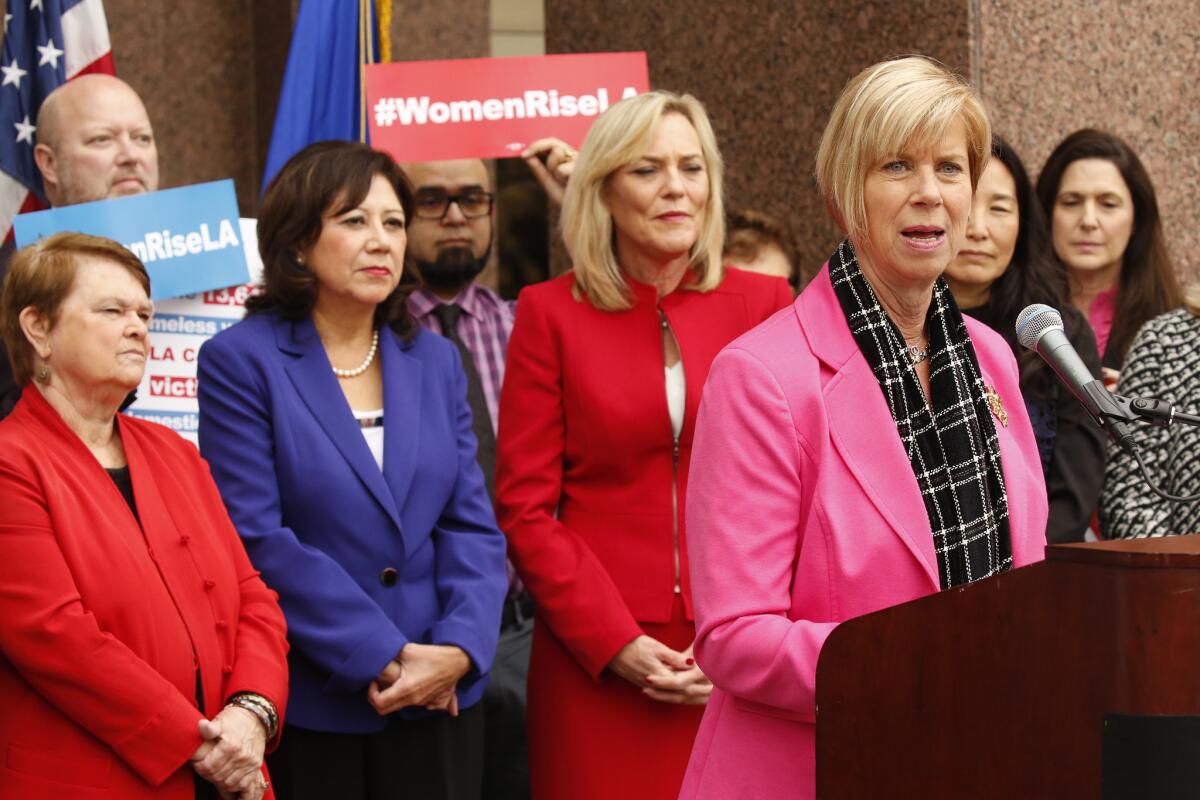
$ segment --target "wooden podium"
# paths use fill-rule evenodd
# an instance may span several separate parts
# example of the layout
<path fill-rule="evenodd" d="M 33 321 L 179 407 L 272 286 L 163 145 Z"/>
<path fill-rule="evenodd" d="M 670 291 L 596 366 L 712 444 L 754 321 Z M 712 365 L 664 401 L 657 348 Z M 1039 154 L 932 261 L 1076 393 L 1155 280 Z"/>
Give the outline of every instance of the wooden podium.
<path fill-rule="evenodd" d="M 817 669 L 817 796 L 821 798 L 1085 798 L 1200 796 L 1200 782 L 1190 782 L 1200 770 L 1200 715 L 1200 681 L 1200 535 L 1048 547 L 1046 561 L 849 621 L 836 628 L 823 647 Z"/>

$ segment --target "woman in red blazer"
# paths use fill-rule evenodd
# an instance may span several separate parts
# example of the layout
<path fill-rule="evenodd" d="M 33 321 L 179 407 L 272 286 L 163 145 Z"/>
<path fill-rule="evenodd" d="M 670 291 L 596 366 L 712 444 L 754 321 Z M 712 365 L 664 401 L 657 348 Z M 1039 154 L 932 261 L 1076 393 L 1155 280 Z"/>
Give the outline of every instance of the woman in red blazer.
<path fill-rule="evenodd" d="M 275 597 L 254 572 L 197 449 L 164 427 L 116 413 L 127 395 L 141 380 L 148 352 L 149 278 L 138 259 L 115 242 L 78 234 L 57 234 L 16 254 L 5 283 L 0 322 L 23 398 L 0 426 L 0 759 L 0 800 L 214 798 L 219 789 L 245 800 L 271 795 L 263 766 L 263 750 L 275 740 L 287 695 L 286 627 Z"/>
<path fill-rule="evenodd" d="M 781 279 L 722 269 L 721 159 L 705 111 L 693 97 L 656 91 L 617 103 L 597 119 L 585 141 L 562 207 L 564 236 L 575 262 L 574 272 L 521 292 L 501 403 L 497 464 L 497 513 L 518 568 L 538 606 L 528 688 L 531 781 L 534 798 L 674 798 L 711 685 L 692 660 L 693 626 L 683 513 L 695 413 L 710 364 L 720 348 L 791 301 L 790 291 Z"/>

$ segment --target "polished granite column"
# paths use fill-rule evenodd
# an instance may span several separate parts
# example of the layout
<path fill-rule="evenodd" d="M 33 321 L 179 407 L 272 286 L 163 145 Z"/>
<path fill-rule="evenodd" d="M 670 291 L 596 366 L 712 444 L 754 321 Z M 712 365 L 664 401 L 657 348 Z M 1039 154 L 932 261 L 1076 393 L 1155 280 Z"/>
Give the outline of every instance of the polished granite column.
<path fill-rule="evenodd" d="M 160 158 L 161 184 L 163 188 L 233 177 L 242 213 L 253 216 L 293 19 L 293 0 L 227 0 L 199 3 L 146 3 L 139 0 L 107 0 L 105 7 L 117 73 L 142 95 L 155 130 Z"/>
<path fill-rule="evenodd" d="M 600 4 L 579 0 L 546 0 L 547 53 L 638 50 L 647 51 L 652 87 L 692 93 L 707 106 L 726 164 L 726 207 L 760 209 L 787 221 L 798 235 L 802 271 L 813 274 L 840 239 L 819 198 L 813 176 L 816 151 L 827 115 L 843 84 L 864 67 L 893 54 L 924 52 L 960 69 L 968 69 L 968 7 L 962 0 L 920 0 L 910 2 L 902 20 L 895 3 L 836 0 L 821 3 L 754 0 L 748 2 L 667 4 L 622 0 Z"/>
<path fill-rule="evenodd" d="M 118 75 L 130 83 L 144 99 L 158 139 L 162 187 L 233 177 L 243 215 L 254 215 L 297 5 L 295 0 L 212 0 L 208 2 L 148 3 L 138 0 L 106 0 L 105 7 Z M 432 0 L 393 0 L 391 33 L 393 60 L 485 56 L 489 47 L 488 0 L 463 0 L 448 4 Z"/>
<path fill-rule="evenodd" d="M 1200 5 L 1193 0 L 921 0 L 900 3 L 880 0 L 752 0 L 736 3 L 647 3 L 636 0 L 546 0 L 547 53 L 634 50 L 647 51 L 653 87 L 693 93 L 708 106 L 727 164 L 727 206 L 759 208 L 791 222 L 800 240 L 803 271 L 814 272 L 839 238 L 817 194 L 812 172 L 816 148 L 832 103 L 845 82 L 865 66 L 891 56 L 920 52 L 940 59 L 981 86 L 996 126 L 1020 148 L 1034 174 L 1059 137 L 1084 124 L 1103 125 L 1128 138 L 1143 156 L 1159 188 L 1172 253 L 1185 270 L 1199 268 L 1200 227 L 1188 223 L 1198 217 L 1200 178 L 1200 58 L 1195 31 L 1200 28 Z"/>
<path fill-rule="evenodd" d="M 1185 280 L 1200 280 L 1200 105 L 1200 3 L 1191 0 L 973 0 L 978 20 L 977 72 L 995 129 L 1010 140 L 1035 176 L 1054 146 L 1068 133 L 1082 127 L 1099 127 L 1123 137 L 1138 153 L 1154 181 L 1171 255 Z"/>

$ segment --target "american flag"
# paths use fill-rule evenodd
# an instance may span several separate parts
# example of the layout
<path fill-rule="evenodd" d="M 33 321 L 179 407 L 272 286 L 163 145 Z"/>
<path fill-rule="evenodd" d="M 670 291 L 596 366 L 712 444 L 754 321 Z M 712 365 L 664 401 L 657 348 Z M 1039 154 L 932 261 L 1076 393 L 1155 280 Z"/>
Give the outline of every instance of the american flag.
<path fill-rule="evenodd" d="M 64 82 L 82 74 L 93 72 L 115 74 L 102 0 L 9 0 L 4 20 L 3 46 L 0 62 L 0 233 L 6 238 L 11 236 L 13 218 L 19 213 L 47 207 L 41 177 L 33 158 L 38 110 L 47 95 Z"/>

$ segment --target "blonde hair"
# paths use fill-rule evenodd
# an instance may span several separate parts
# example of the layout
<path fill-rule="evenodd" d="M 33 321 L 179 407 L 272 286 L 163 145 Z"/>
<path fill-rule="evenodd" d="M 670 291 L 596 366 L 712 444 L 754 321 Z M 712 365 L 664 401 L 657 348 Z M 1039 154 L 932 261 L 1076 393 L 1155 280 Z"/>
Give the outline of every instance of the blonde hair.
<path fill-rule="evenodd" d="M 723 164 L 709 119 L 701 103 L 690 95 L 658 90 L 618 101 L 595 120 L 583 144 L 564 197 L 561 223 L 564 242 L 573 260 L 576 295 L 582 292 L 597 309 L 612 311 L 632 308 L 631 291 L 614 254 L 612 216 L 605 202 L 605 193 L 612 174 L 641 157 L 661 118 L 674 112 L 686 118 L 696 131 L 709 180 L 709 198 L 698 237 L 692 247 L 689 266 L 696 278 L 686 288 L 705 292 L 716 288 L 723 280 L 722 251 L 724 241 Z"/>
<path fill-rule="evenodd" d="M 852 241 L 864 243 L 868 234 L 863 185 L 870 169 L 914 143 L 938 141 L 954 122 L 961 122 L 966 130 L 967 150 L 971 184 L 973 191 L 990 155 L 991 130 L 983 105 L 974 89 L 966 81 L 935 60 L 922 56 L 910 56 L 878 63 L 860 72 L 846 85 L 835 104 L 820 141 L 816 162 L 816 179 L 827 208 Z"/>

